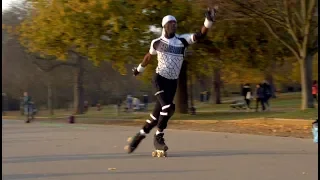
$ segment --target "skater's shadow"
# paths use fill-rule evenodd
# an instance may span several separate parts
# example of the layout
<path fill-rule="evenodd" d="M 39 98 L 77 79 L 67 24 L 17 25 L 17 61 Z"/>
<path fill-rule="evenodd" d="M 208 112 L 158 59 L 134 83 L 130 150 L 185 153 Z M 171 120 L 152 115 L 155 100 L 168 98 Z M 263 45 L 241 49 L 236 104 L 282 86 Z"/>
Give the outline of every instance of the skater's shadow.
<path fill-rule="evenodd" d="M 13 180 L 32 179 L 47 178 L 51 178 L 56 177 L 56 178 L 60 177 L 75 176 L 89 176 L 95 175 L 99 176 L 103 175 L 107 177 L 109 176 L 120 175 L 131 174 L 129 175 L 149 174 L 168 174 L 172 173 L 173 174 L 177 174 L 194 172 L 198 172 L 213 171 L 209 169 L 207 170 L 158 170 L 138 171 L 124 171 L 118 170 L 102 172 L 93 172 L 73 173 L 56 173 L 36 174 L 8 174 L 2 175 L 2 178 L 6 180 Z"/>
<path fill-rule="evenodd" d="M 147 159 L 151 158 L 151 152 L 137 152 L 132 154 L 120 153 L 98 154 L 85 154 L 63 155 L 54 155 L 32 156 L 10 157 L 2 157 L 2 164 L 20 163 L 41 162 L 63 161 L 86 160 L 101 160 L 106 159 L 104 160 L 117 159 L 140 159 L 138 160 Z M 307 152 L 299 151 L 261 151 L 239 150 L 212 150 L 208 151 L 181 151 L 177 152 L 171 151 L 168 152 L 168 158 L 194 157 L 208 157 L 231 156 L 240 156 L 261 155 L 302 155 L 300 154 L 309 155 L 316 155 L 316 153 Z"/>
<path fill-rule="evenodd" d="M 113 159 L 140 159 L 144 157 L 150 157 L 151 153 L 146 154 L 148 153 L 136 154 L 129 154 L 131 155 L 124 153 L 108 153 L 104 154 L 82 154 L 62 155 L 51 155 L 31 156 L 10 157 L 4 157 L 2 158 L 2 162 L 3 164 L 8 163 L 20 163 L 41 162 L 45 162 L 64 161 L 85 160 L 101 160 L 106 159 L 104 160 Z"/>
<path fill-rule="evenodd" d="M 260 151 L 240 150 L 212 150 L 210 151 L 194 151 L 176 152 L 172 152 L 168 153 L 168 157 L 169 156 L 172 158 L 177 157 L 175 158 L 184 157 L 209 157 L 228 156 L 241 156 L 260 155 L 299 155 L 304 154 L 304 155 L 308 154 L 309 155 L 313 153 L 311 153 L 299 151 Z"/>

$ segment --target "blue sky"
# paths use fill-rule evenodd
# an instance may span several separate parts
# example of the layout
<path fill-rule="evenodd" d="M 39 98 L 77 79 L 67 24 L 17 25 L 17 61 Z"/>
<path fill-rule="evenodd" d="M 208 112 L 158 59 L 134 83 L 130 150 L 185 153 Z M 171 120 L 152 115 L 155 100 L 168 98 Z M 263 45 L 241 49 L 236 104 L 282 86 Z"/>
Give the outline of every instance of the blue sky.
<path fill-rule="evenodd" d="M 15 1 L 19 1 L 17 0 L 2 0 L 2 11 L 7 9 L 11 3 L 13 3 Z"/>

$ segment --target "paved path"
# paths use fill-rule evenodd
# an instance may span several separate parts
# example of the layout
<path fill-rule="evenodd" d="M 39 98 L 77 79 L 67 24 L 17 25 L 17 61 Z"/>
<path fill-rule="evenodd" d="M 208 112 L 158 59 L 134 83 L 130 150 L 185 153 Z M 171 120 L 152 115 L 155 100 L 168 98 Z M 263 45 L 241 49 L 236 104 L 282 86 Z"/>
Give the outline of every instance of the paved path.
<path fill-rule="evenodd" d="M 25 124 L 21 121 L 7 121 L 3 120 L 2 135 L 2 179 L 7 180 L 127 180 L 171 180 L 175 179 L 180 180 L 310 180 L 318 179 L 318 147 L 309 139 L 302 139 L 260 136 L 219 133 L 166 130 L 166 141 L 169 146 L 168 158 L 159 159 L 151 157 L 152 147 L 152 137 L 148 137 L 134 154 L 128 155 L 123 150 L 127 137 L 134 134 L 138 129 L 134 127 L 104 126 L 92 125 L 49 124 L 39 123 Z"/>

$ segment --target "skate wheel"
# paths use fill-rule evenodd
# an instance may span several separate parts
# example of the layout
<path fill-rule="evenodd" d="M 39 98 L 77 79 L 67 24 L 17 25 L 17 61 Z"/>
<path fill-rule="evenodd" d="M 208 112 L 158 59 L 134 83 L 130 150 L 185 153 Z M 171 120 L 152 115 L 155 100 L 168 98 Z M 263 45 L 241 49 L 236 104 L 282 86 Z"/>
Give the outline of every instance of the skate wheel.
<path fill-rule="evenodd" d="M 152 152 L 152 157 L 157 157 L 157 152 L 155 151 Z"/>
<path fill-rule="evenodd" d="M 157 158 L 163 157 L 167 157 L 167 153 L 165 151 L 161 150 L 156 150 L 152 152 L 152 157 L 159 157 Z"/>
<path fill-rule="evenodd" d="M 163 157 L 167 157 L 167 152 L 164 152 Z"/>
<path fill-rule="evenodd" d="M 131 142 L 133 138 L 131 137 L 130 136 L 127 140 L 127 142 Z"/>
<path fill-rule="evenodd" d="M 158 153 L 158 157 L 165 157 L 165 152 L 163 151 L 159 151 Z"/>
<path fill-rule="evenodd" d="M 124 147 L 124 150 L 128 152 L 129 154 L 131 151 L 131 150 L 129 146 L 130 145 L 128 145 Z"/>

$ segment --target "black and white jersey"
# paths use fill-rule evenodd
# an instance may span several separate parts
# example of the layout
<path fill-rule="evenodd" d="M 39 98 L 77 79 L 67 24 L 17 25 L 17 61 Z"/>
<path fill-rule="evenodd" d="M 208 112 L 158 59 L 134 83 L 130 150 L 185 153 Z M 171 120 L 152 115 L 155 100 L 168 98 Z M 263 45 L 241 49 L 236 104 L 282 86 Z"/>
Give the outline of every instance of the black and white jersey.
<path fill-rule="evenodd" d="M 156 73 L 168 79 L 178 79 L 184 58 L 186 48 L 184 44 L 182 39 L 184 39 L 188 44 L 192 44 L 196 42 L 193 39 L 194 34 L 185 34 L 181 35 L 177 35 L 171 39 L 167 39 L 164 35 L 152 41 L 149 53 L 153 55 L 157 55 L 158 65 L 156 69 Z"/>

